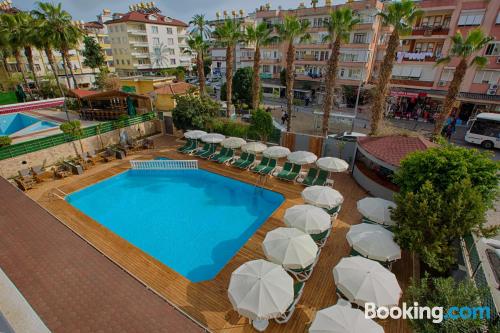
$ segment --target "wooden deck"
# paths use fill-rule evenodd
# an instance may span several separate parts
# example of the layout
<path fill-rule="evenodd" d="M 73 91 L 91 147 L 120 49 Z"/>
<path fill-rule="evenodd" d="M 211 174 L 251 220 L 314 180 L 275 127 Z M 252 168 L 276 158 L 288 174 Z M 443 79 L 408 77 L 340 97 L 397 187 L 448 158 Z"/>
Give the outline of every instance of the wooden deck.
<path fill-rule="evenodd" d="M 70 193 L 121 172 L 129 168 L 129 162 L 116 162 L 107 166 L 99 165 L 96 171 L 61 182 L 51 182 L 44 186 L 43 191 L 34 191 L 32 197 L 69 227 L 100 251 L 154 291 L 211 331 L 222 332 L 249 332 L 254 331 L 248 321 L 233 310 L 227 296 L 227 290 L 231 274 L 235 269 L 246 261 L 265 257 L 261 245 L 267 232 L 283 225 L 283 216 L 286 209 L 303 201 L 300 196 L 303 186 L 284 182 L 268 177 L 265 182 L 253 173 L 201 160 L 199 164 L 200 168 L 249 183 L 256 184 L 281 193 L 285 196 L 286 200 L 246 243 L 213 280 L 199 283 L 193 283 L 126 241 L 62 200 L 50 194 L 56 192 L 55 188 Z M 336 297 L 332 269 L 342 257 L 348 256 L 350 250 L 345 237 L 350 225 L 359 223 L 361 217 L 356 208 L 356 202 L 367 195 L 348 174 L 336 174 L 334 187 L 344 195 L 345 199 L 342 210 L 312 276 L 306 283 L 304 293 L 291 319 L 287 324 L 279 325 L 272 322 L 267 332 L 305 332 L 314 317 L 315 311 L 336 304 Z M 181 145 L 172 139 L 164 140 L 162 147 L 153 151 L 147 151 L 133 158 L 147 159 L 155 156 L 163 156 L 176 159 L 192 159 L 176 152 L 174 144 Z M 402 259 L 392 266 L 404 291 L 412 272 L 412 261 L 409 255 L 404 252 Z M 411 332 L 404 320 L 386 320 L 380 323 L 384 326 L 386 333 L 398 333 Z"/>

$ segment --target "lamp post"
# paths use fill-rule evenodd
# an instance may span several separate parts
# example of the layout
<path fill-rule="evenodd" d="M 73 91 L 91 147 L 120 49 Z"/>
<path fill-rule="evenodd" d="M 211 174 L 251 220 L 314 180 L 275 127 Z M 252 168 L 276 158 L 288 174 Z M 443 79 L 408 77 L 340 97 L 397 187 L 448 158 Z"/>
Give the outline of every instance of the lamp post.
<path fill-rule="evenodd" d="M 360 79 L 358 87 L 357 95 L 355 105 L 354 112 L 354 116 L 351 127 L 351 133 L 353 132 L 356 118 L 358 111 L 358 107 L 360 95 L 361 90 L 364 85 L 364 81 L 363 76 L 364 71 L 362 70 Z"/>

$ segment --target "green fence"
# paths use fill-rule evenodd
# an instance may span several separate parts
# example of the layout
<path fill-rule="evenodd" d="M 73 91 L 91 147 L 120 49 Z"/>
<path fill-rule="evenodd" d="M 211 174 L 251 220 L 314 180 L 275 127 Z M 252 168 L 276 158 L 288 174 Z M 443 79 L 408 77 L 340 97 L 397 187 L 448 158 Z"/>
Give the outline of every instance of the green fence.
<path fill-rule="evenodd" d="M 0 105 L 2 105 L 18 103 L 16 96 L 14 92 L 0 92 Z"/>
<path fill-rule="evenodd" d="M 0 148 L 0 160 L 2 160 L 30 153 L 49 148 L 76 140 L 76 138 L 68 134 L 61 133 L 53 135 L 3 147 Z M 137 124 L 151 120 L 155 118 L 156 113 L 152 112 L 141 115 L 128 118 L 124 120 L 122 124 L 116 121 L 104 122 L 94 126 L 83 128 L 83 133 L 82 138 L 86 138 L 111 131 L 120 127 L 125 127 Z"/>

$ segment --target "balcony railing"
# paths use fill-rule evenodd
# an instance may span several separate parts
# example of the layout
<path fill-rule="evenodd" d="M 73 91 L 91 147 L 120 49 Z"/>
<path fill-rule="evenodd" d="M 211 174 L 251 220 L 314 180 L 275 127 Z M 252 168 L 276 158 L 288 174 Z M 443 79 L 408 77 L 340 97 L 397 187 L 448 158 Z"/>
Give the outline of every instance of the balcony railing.
<path fill-rule="evenodd" d="M 134 67 L 138 69 L 147 69 L 152 68 L 152 64 L 139 64 L 135 63 L 137 64 L 133 64 Z"/>
<path fill-rule="evenodd" d="M 126 31 L 130 34 L 135 35 L 147 35 L 147 31 L 144 29 L 145 30 L 139 29 L 129 29 Z"/>
<path fill-rule="evenodd" d="M 149 53 L 141 52 L 132 52 L 131 55 L 136 58 L 149 58 Z"/>
<path fill-rule="evenodd" d="M 449 33 L 449 28 L 440 26 L 430 27 L 422 26 L 424 27 L 417 27 L 413 28 L 412 33 L 413 36 L 423 36 L 427 37 L 434 36 L 440 36 L 438 35 L 447 36 Z"/>
<path fill-rule="evenodd" d="M 405 79 L 403 78 L 399 79 L 397 78 L 395 79 L 391 79 L 391 84 L 404 85 L 412 86 L 431 87 L 433 86 L 433 81 L 420 81 L 419 78 L 410 79 L 410 78 Z"/>
<path fill-rule="evenodd" d="M 134 46 L 141 47 L 148 47 L 149 45 L 150 44 L 146 41 L 132 41 L 134 40 L 130 41 L 130 44 Z"/>

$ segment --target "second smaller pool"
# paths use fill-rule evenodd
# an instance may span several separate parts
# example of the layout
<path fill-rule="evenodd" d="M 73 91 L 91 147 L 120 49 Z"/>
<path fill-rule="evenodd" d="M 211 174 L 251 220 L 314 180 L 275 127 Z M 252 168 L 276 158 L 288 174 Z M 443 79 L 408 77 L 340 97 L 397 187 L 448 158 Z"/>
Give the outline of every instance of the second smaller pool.
<path fill-rule="evenodd" d="M 56 127 L 57 125 L 54 123 L 46 121 L 20 113 L 13 113 L 15 114 L 0 115 L 0 136 L 17 136 L 24 135 Z"/>

